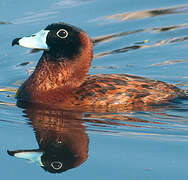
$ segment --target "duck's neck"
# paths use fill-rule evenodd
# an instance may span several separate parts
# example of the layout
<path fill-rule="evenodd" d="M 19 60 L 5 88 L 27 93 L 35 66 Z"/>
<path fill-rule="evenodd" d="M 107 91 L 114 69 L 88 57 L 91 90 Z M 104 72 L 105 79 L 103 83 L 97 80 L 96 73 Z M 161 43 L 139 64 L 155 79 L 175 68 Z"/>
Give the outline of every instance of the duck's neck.
<path fill-rule="evenodd" d="M 62 61 L 54 61 L 54 59 L 50 59 L 51 57 L 48 52 L 44 52 L 37 65 L 35 70 L 31 76 L 29 78 L 22 86 L 18 92 L 18 96 L 20 94 L 27 93 L 28 95 L 33 93 L 36 95 L 37 92 L 41 92 L 39 93 L 46 92 L 52 90 L 59 89 L 67 91 L 79 87 L 83 82 L 84 81 L 89 69 L 91 62 L 93 54 L 92 49 L 92 43 L 88 36 L 86 36 L 84 32 L 80 34 L 82 45 L 82 49 L 80 54 L 72 59 L 67 59 L 62 57 Z M 22 93 L 19 91 L 23 91 Z"/>

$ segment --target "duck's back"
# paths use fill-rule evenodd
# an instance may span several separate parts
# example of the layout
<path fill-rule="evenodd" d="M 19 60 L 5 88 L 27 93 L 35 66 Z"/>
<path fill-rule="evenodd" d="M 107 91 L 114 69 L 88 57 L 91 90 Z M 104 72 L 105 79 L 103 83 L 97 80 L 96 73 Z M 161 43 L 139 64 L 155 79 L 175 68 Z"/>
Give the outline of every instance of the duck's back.
<path fill-rule="evenodd" d="M 86 81 L 76 90 L 75 95 L 75 103 L 80 102 L 85 105 L 104 106 L 108 107 L 118 105 L 128 106 L 135 105 L 152 105 L 168 103 L 170 101 L 174 99 L 184 97 L 186 92 L 174 86 L 160 81 L 152 80 L 145 78 L 132 75 L 122 74 L 116 74 L 112 75 L 108 74 L 102 74 L 100 75 L 88 75 Z"/>

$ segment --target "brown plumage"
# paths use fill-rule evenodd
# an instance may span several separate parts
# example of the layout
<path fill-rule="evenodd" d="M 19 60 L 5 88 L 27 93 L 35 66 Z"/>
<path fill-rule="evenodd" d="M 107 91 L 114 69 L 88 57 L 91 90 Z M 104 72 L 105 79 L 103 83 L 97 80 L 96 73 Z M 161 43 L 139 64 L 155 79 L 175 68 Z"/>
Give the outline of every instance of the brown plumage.
<path fill-rule="evenodd" d="M 19 89 L 17 95 L 18 101 L 41 104 L 43 104 L 59 108 L 70 109 L 104 110 L 119 109 L 125 109 L 150 105 L 155 105 L 167 103 L 177 98 L 185 97 L 186 95 L 184 91 L 172 85 L 170 85 L 160 81 L 152 80 L 137 76 L 122 74 L 113 74 L 87 75 L 91 62 L 93 54 L 93 47 L 92 42 L 87 34 L 83 31 L 73 26 L 62 23 L 56 23 L 48 26 L 44 31 L 48 31 L 46 37 L 46 44 L 47 48 L 35 47 L 40 49 L 44 49 L 44 52 L 38 63 L 34 72 Z M 23 43 L 22 38 L 18 38 L 13 41 L 13 45 L 18 44 L 27 47 L 31 47 L 24 41 Z M 62 33 L 59 39 L 59 31 Z"/>

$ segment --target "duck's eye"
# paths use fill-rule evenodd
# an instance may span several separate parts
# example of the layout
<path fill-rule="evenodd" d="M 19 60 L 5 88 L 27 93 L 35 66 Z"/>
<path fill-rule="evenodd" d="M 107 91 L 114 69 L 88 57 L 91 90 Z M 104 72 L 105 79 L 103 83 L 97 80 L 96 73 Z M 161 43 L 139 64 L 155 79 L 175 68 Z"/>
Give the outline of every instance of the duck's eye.
<path fill-rule="evenodd" d="M 67 37 L 68 36 L 68 32 L 64 29 L 60 29 L 56 34 L 58 37 L 63 39 Z"/>

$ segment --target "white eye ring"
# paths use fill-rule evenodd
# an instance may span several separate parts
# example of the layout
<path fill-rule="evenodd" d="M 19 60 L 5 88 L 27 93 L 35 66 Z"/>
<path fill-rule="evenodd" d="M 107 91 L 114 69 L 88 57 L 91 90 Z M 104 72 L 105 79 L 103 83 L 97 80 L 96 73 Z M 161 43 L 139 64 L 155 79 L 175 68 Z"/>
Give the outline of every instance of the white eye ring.
<path fill-rule="evenodd" d="M 64 39 L 68 36 L 68 32 L 64 29 L 60 29 L 56 34 L 59 38 Z M 63 36 L 61 36 L 60 33 L 63 32 L 66 34 Z"/>
<path fill-rule="evenodd" d="M 63 165 L 62 164 L 62 163 L 58 161 L 55 161 L 51 163 L 52 168 L 56 170 L 57 170 L 61 169 Z M 57 164 L 58 165 L 60 166 L 58 167 L 56 167 Z M 56 165 L 54 164 L 56 163 Z"/>

